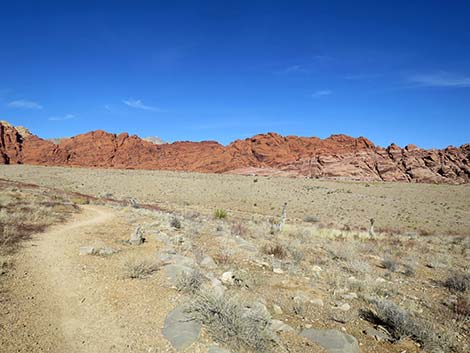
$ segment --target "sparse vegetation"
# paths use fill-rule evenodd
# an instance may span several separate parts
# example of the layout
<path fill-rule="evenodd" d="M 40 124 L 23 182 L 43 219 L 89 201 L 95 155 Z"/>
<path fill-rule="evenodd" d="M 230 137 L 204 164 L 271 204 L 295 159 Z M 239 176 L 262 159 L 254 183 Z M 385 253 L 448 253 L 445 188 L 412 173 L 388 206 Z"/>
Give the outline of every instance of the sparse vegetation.
<path fill-rule="evenodd" d="M 71 214 L 79 210 L 75 205 L 68 202 L 66 197 L 57 194 L 40 192 L 40 190 L 32 188 L 21 191 L 14 191 L 12 186 L 4 182 L 0 182 L 0 191 L 2 192 L 0 202 L 0 253 L 7 253 L 15 249 L 20 242 L 29 238 L 32 234 L 42 232 L 49 226 L 65 220 Z"/>
<path fill-rule="evenodd" d="M 228 215 L 226 210 L 222 209 L 216 209 L 214 212 L 214 218 L 217 219 L 226 219 Z"/>
<path fill-rule="evenodd" d="M 193 269 L 190 271 L 183 271 L 178 279 L 177 286 L 178 291 L 186 293 L 191 293 L 193 294 L 199 291 L 206 279 L 203 273 L 198 269 Z"/>
<path fill-rule="evenodd" d="M 277 258 L 282 259 L 286 257 L 287 256 L 287 252 L 283 245 L 279 244 L 265 244 L 262 248 L 262 252 L 267 255 L 271 255 Z"/>
<path fill-rule="evenodd" d="M 451 291 L 456 292 L 465 292 L 469 289 L 470 285 L 470 274 L 458 272 L 453 272 L 455 273 L 452 273 L 447 277 L 443 283 L 443 285 Z"/>
<path fill-rule="evenodd" d="M 124 277 L 132 279 L 142 279 L 146 278 L 150 276 L 155 272 L 159 270 L 159 265 L 153 261 L 148 259 L 137 259 L 129 261 L 125 264 L 124 271 Z"/>
<path fill-rule="evenodd" d="M 455 315 L 458 320 L 462 322 L 469 322 L 470 320 L 470 302 L 468 298 L 462 295 L 461 295 L 459 296 L 458 296 L 452 308 Z"/>
<path fill-rule="evenodd" d="M 304 222 L 312 223 L 316 223 L 320 222 L 320 218 L 316 216 L 311 216 L 312 215 L 308 216 L 305 216 L 304 218 Z"/>
<path fill-rule="evenodd" d="M 448 345 L 445 338 L 436 334 L 430 324 L 421 321 L 415 318 L 409 313 L 392 302 L 383 299 L 379 300 L 373 300 L 372 302 L 376 310 L 370 313 L 369 320 L 382 325 L 388 329 L 388 330 L 397 341 L 405 337 L 410 337 L 422 345 L 425 351 L 431 352 L 440 346 L 442 348 Z"/>
<path fill-rule="evenodd" d="M 170 220 L 170 224 L 173 228 L 177 229 L 181 229 L 182 225 L 180 220 L 176 217 L 172 217 L 171 222 Z"/>
<path fill-rule="evenodd" d="M 231 234 L 234 235 L 239 236 L 243 236 L 247 233 L 247 229 L 241 221 L 234 223 L 231 228 Z"/>
<path fill-rule="evenodd" d="M 398 268 L 398 264 L 397 261 L 391 258 L 385 258 L 381 263 L 383 267 L 391 272 L 395 272 Z"/>
<path fill-rule="evenodd" d="M 276 338 L 269 328 L 270 318 L 269 314 L 255 305 L 248 305 L 237 297 L 217 296 L 206 291 L 197 293 L 188 310 L 191 315 L 205 325 L 209 333 L 213 339 L 227 346 L 236 352 L 240 352 L 248 350 L 262 353 L 267 352 L 271 352 L 276 343 Z"/>
<path fill-rule="evenodd" d="M 71 200 L 72 203 L 76 205 L 85 205 L 90 203 L 89 199 L 84 197 L 73 197 Z"/>

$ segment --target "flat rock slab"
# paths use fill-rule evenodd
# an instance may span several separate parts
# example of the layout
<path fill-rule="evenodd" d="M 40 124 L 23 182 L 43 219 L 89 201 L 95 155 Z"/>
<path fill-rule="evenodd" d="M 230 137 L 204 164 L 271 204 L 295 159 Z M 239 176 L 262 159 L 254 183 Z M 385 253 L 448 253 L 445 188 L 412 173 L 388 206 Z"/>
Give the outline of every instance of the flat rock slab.
<path fill-rule="evenodd" d="M 185 312 L 185 305 L 179 305 L 169 313 L 165 320 L 162 332 L 163 335 L 179 353 L 188 347 L 198 339 L 201 329 L 201 323 L 191 319 Z"/>
<path fill-rule="evenodd" d="M 174 253 L 171 251 L 167 251 L 165 252 L 161 252 L 157 254 L 157 259 L 165 263 L 177 264 L 180 265 L 191 266 L 195 265 L 195 261 L 192 258 L 178 254 Z"/>
<path fill-rule="evenodd" d="M 300 336 L 308 339 L 324 347 L 328 352 L 333 353 L 360 353 L 359 345 L 355 337 L 337 330 L 333 329 L 323 329 L 325 330 L 317 329 L 306 329 L 301 332 Z"/>
<path fill-rule="evenodd" d="M 183 272 L 184 273 L 190 273 L 194 270 L 191 267 L 183 265 L 177 264 L 170 264 L 163 267 L 168 278 L 175 284 L 177 283 Z"/>

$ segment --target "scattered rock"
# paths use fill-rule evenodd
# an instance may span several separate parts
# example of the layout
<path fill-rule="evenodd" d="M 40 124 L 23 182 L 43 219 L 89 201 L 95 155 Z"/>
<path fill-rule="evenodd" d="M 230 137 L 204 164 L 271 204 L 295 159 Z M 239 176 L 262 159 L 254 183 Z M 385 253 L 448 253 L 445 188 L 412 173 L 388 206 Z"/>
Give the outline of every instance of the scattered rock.
<path fill-rule="evenodd" d="M 82 246 L 84 247 L 80 247 L 79 254 L 82 255 L 92 255 L 96 254 L 96 250 L 95 247 L 89 246 Z"/>
<path fill-rule="evenodd" d="M 221 281 L 215 278 L 211 280 L 211 285 L 213 293 L 214 294 L 218 297 L 223 297 L 223 296 L 225 292 L 226 288 L 223 286 Z"/>
<path fill-rule="evenodd" d="M 191 267 L 195 266 L 195 262 L 192 258 L 178 254 L 173 250 L 168 250 L 161 252 L 157 253 L 157 257 L 158 261 L 169 264 L 183 265 L 186 266 Z"/>
<path fill-rule="evenodd" d="M 269 263 L 265 261 L 255 258 L 254 260 L 253 258 L 253 262 L 256 266 L 260 266 L 258 267 L 269 269 L 270 267 Z"/>
<path fill-rule="evenodd" d="M 213 269 L 217 268 L 217 266 L 215 262 L 212 257 L 208 256 L 207 256 L 203 258 L 200 264 L 201 266 L 209 269 Z"/>
<path fill-rule="evenodd" d="M 336 307 L 334 308 L 344 311 L 348 311 L 352 308 L 351 307 L 348 303 L 340 304 L 338 303 Z"/>
<path fill-rule="evenodd" d="M 230 285 L 234 285 L 235 281 L 235 277 L 232 271 L 226 271 L 228 272 L 224 272 L 221 276 L 220 279 L 223 284 Z"/>
<path fill-rule="evenodd" d="M 291 332 L 295 331 L 290 325 L 286 324 L 282 321 L 280 320 L 271 320 L 271 322 L 270 326 L 272 331 L 277 332 Z"/>
<path fill-rule="evenodd" d="M 358 295 L 354 292 L 350 292 L 352 293 L 347 293 L 342 295 L 342 298 L 345 299 L 350 300 L 354 299 L 358 299 Z"/>
<path fill-rule="evenodd" d="M 282 309 L 279 305 L 275 304 L 273 304 L 273 307 L 272 305 L 274 313 L 279 315 L 283 314 L 283 310 Z"/>
<path fill-rule="evenodd" d="M 323 300 L 320 298 L 314 298 L 309 301 L 309 302 L 315 305 L 320 306 L 324 306 Z"/>
<path fill-rule="evenodd" d="M 162 332 L 164 336 L 177 351 L 182 351 L 188 347 L 198 339 L 201 328 L 201 324 L 190 317 L 185 312 L 185 305 L 180 305 L 171 311 L 166 318 Z"/>
<path fill-rule="evenodd" d="M 278 274 L 282 274 L 285 272 L 282 269 L 282 262 L 280 260 L 273 258 L 272 261 L 272 268 L 273 272 Z"/>
<path fill-rule="evenodd" d="M 141 245 L 145 240 L 144 235 L 143 237 L 143 232 L 140 226 L 138 226 L 134 231 L 132 234 L 130 239 L 129 242 L 132 245 Z"/>
<path fill-rule="evenodd" d="M 104 256 L 108 256 L 116 253 L 119 252 L 119 251 L 111 247 L 103 247 L 98 250 L 98 254 Z"/>
<path fill-rule="evenodd" d="M 324 347 L 330 353 L 360 353 L 359 345 L 355 337 L 337 330 L 333 329 L 315 329 L 304 329 L 300 334 L 300 336 L 305 338 Z"/>
<path fill-rule="evenodd" d="M 166 274 L 169 279 L 175 284 L 177 283 L 183 272 L 188 273 L 192 273 L 190 272 L 194 270 L 192 268 L 184 265 L 178 264 L 168 264 L 163 267 Z"/>

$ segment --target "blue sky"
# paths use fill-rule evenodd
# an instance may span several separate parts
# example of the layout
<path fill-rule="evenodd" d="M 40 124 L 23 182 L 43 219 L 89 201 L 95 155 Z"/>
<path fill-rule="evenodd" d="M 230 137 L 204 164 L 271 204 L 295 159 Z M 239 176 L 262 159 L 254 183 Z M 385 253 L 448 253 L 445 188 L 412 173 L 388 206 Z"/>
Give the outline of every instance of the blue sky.
<path fill-rule="evenodd" d="M 148 136 L 156 135 L 168 141 L 183 140 L 217 140 L 223 143 L 265 132 L 325 137 L 337 133 L 367 137 L 379 145 L 414 143 L 427 148 L 470 143 L 470 1 L 363 1 L 21 1 L 0 1 L 0 120 L 7 120 L 16 125 L 24 125 L 43 138 L 69 136 L 97 129 Z"/>

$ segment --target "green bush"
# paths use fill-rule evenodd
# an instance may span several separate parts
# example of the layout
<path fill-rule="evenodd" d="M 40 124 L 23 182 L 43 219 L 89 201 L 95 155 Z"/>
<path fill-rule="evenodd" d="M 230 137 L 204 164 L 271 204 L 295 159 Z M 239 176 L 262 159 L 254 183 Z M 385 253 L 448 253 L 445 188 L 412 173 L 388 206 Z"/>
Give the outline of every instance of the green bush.
<path fill-rule="evenodd" d="M 227 211 L 223 209 L 216 209 L 214 212 L 214 218 L 219 219 L 223 219 L 227 218 Z"/>

